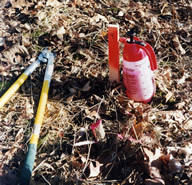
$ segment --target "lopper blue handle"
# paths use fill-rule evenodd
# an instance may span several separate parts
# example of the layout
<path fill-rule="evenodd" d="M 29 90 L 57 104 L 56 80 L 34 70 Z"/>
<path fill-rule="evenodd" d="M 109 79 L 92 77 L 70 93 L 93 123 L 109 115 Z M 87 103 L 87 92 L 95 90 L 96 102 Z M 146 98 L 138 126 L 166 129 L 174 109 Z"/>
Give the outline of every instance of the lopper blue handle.
<path fill-rule="evenodd" d="M 23 168 L 22 169 L 20 179 L 20 183 L 18 184 L 23 185 L 28 185 L 30 182 L 31 177 L 34 164 L 37 148 L 37 145 L 33 144 L 29 144 L 28 153 L 27 153 Z"/>

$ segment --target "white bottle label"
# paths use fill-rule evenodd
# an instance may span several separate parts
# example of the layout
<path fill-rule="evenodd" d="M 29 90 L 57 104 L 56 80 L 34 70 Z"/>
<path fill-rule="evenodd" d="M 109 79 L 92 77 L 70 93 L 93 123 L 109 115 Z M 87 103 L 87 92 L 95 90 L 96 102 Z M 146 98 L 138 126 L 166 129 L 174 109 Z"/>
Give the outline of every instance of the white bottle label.
<path fill-rule="evenodd" d="M 145 57 L 145 58 L 139 61 L 135 62 L 131 62 L 124 60 L 123 61 L 123 76 L 124 84 L 127 90 L 127 95 L 131 98 L 136 101 L 144 101 L 148 100 L 153 96 L 154 90 L 154 84 L 153 73 L 151 70 L 150 64 L 148 56 Z"/>

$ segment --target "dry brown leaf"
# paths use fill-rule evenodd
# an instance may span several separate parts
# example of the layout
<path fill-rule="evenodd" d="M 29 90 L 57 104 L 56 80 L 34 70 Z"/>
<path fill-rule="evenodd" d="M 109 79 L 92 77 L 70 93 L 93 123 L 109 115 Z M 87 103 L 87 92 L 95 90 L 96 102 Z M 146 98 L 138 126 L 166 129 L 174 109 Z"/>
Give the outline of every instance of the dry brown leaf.
<path fill-rule="evenodd" d="M 89 80 L 80 90 L 85 92 L 90 90 L 91 89 L 90 82 Z"/>
<path fill-rule="evenodd" d="M 175 152 L 181 155 L 182 154 L 186 155 L 185 156 L 185 160 L 184 158 L 185 165 L 187 165 L 191 163 L 192 157 L 192 144 L 190 143 L 186 143 L 186 146 L 184 147 L 167 147 L 167 149 L 169 153 L 174 152 Z"/>
<path fill-rule="evenodd" d="M 109 23 L 106 17 L 100 14 L 96 14 L 94 17 L 90 18 L 90 22 L 91 24 L 95 24 L 101 21 L 108 23 Z"/>
<path fill-rule="evenodd" d="M 25 112 L 26 116 L 28 119 L 32 119 L 34 116 L 34 112 L 32 104 L 30 103 L 28 99 L 27 100 L 25 105 L 26 107 L 25 108 Z"/>
<path fill-rule="evenodd" d="M 169 92 L 168 87 L 169 85 L 165 82 L 167 81 L 164 77 L 163 79 L 163 74 L 158 74 L 157 73 L 156 78 L 157 85 L 161 91 L 166 93 Z"/>
<path fill-rule="evenodd" d="M 118 16 L 120 17 L 124 16 L 124 12 L 123 11 L 119 11 Z"/>
<path fill-rule="evenodd" d="M 166 94 L 165 99 L 166 97 L 166 102 L 167 102 L 173 97 L 173 93 L 170 91 Z"/>
<path fill-rule="evenodd" d="M 141 138 L 140 139 L 141 143 L 146 146 L 154 146 L 157 142 L 157 135 L 154 131 L 152 132 L 147 134 L 143 134 Z"/>
<path fill-rule="evenodd" d="M 32 119 L 34 116 L 34 112 L 32 104 L 31 104 L 27 98 L 23 99 L 25 100 L 24 109 L 22 112 L 22 118 L 28 119 Z"/>
<path fill-rule="evenodd" d="M 184 125 L 184 129 L 188 130 L 192 130 L 192 119 L 188 120 Z"/>
<path fill-rule="evenodd" d="M 84 164 L 81 163 L 77 161 L 72 161 L 72 166 L 75 168 L 79 168 L 84 167 Z"/>
<path fill-rule="evenodd" d="M 76 157 L 72 156 L 71 160 L 72 166 L 76 168 L 80 168 L 84 167 L 84 163 L 86 163 L 87 159 L 83 156 L 81 155 L 80 157 Z"/>
<path fill-rule="evenodd" d="M 100 173 L 100 169 L 102 165 L 103 167 L 103 164 L 102 164 L 97 161 L 95 161 L 95 165 L 94 166 L 92 161 L 89 166 L 90 170 L 89 178 L 90 177 L 97 177 Z"/>
<path fill-rule="evenodd" d="M 17 152 L 18 148 L 14 146 L 12 146 L 12 148 L 8 150 L 5 154 L 5 155 L 9 161 L 10 160 L 11 160 L 16 152 Z"/>
<path fill-rule="evenodd" d="M 58 38 L 62 41 L 63 40 L 63 36 L 66 32 L 66 31 L 63 25 L 62 27 L 61 27 L 58 29 L 56 34 Z"/>
<path fill-rule="evenodd" d="M 120 157 L 124 156 L 123 157 L 127 156 L 125 157 L 128 158 L 136 154 L 137 152 L 141 147 L 141 143 L 135 140 L 133 139 L 135 138 L 128 138 L 126 144 L 122 149 L 122 150 L 118 152 L 118 156 Z"/>
<path fill-rule="evenodd" d="M 85 33 L 79 33 L 79 37 L 82 38 L 86 36 Z"/>
<path fill-rule="evenodd" d="M 86 157 L 85 158 L 82 154 L 81 159 L 81 160 L 83 164 L 86 163 L 87 160 Z"/>
<path fill-rule="evenodd" d="M 180 102 L 176 104 L 176 106 L 178 109 L 179 110 L 180 110 L 187 104 L 184 102 Z"/>
<path fill-rule="evenodd" d="M 140 122 L 138 123 L 134 123 L 132 129 L 130 131 L 130 135 L 135 138 L 140 138 L 142 136 L 144 128 L 144 124 L 146 124 L 144 122 Z"/>
<path fill-rule="evenodd" d="M 160 158 L 162 154 L 160 148 L 156 148 L 155 151 L 155 153 L 154 153 L 148 149 L 147 148 L 143 148 L 144 151 L 147 156 L 150 163 L 153 161 L 154 161 Z"/>
<path fill-rule="evenodd" d="M 5 71 L 11 68 L 11 65 L 6 65 L 8 66 L 0 66 L 0 72 L 7 72 Z M 4 75 L 3 74 L 3 76 L 4 76 Z"/>
<path fill-rule="evenodd" d="M 11 0 L 11 3 L 13 8 L 17 8 L 21 9 L 22 8 L 30 5 L 32 3 L 27 2 L 29 1 L 23 0 Z"/>
<path fill-rule="evenodd" d="M 39 22 L 40 23 L 44 22 L 43 21 L 46 17 L 46 12 L 42 11 L 39 11 L 37 15 Z"/>
<path fill-rule="evenodd" d="M 72 66 L 71 68 L 71 72 L 72 74 L 76 74 L 81 70 L 79 66 Z"/>
<path fill-rule="evenodd" d="M 182 111 L 177 110 L 175 111 L 159 111 L 158 113 L 164 120 L 165 121 L 169 122 L 169 124 L 172 120 L 173 122 L 176 121 L 180 123 L 182 123 L 185 119 L 185 117 Z"/>
<path fill-rule="evenodd" d="M 165 182 L 161 179 L 146 179 L 145 182 L 146 185 L 165 185 Z"/>
<path fill-rule="evenodd" d="M 160 170 L 162 163 L 160 159 L 160 158 L 162 155 L 160 148 L 156 148 L 155 153 L 152 152 L 146 148 L 143 148 L 144 151 L 149 162 L 147 163 L 146 164 L 146 168 L 148 172 L 148 173 L 152 179 L 146 179 L 146 182 L 148 182 L 148 184 L 156 184 L 154 183 L 158 184 L 158 183 L 162 185 L 166 184 L 165 183 L 161 176 L 160 171 Z"/>
<path fill-rule="evenodd" d="M 30 36 L 28 37 L 27 38 L 25 34 L 23 37 L 22 35 L 22 43 L 25 47 L 29 47 L 31 44 L 30 40 Z"/>
<path fill-rule="evenodd" d="M 62 3 L 61 3 L 57 0 L 49 0 L 46 2 L 46 6 L 50 6 L 55 7 L 62 5 Z"/>
<path fill-rule="evenodd" d="M 14 61 L 16 53 L 18 54 L 25 55 L 25 56 L 29 54 L 28 50 L 27 49 L 24 45 L 16 44 L 14 46 L 7 51 L 5 52 L 4 53 L 5 58 L 7 58 L 11 64 L 15 64 L 15 59 Z"/>
<path fill-rule="evenodd" d="M 165 8 L 168 6 L 168 2 L 167 2 L 165 3 L 164 3 L 163 7 L 161 9 L 161 15 L 163 13 Z"/>
<path fill-rule="evenodd" d="M 135 17 L 138 18 L 142 18 L 146 17 L 146 13 L 141 9 L 137 9 L 139 10 L 135 11 Z"/>
<path fill-rule="evenodd" d="M 182 173 L 183 169 L 183 167 L 179 161 L 174 158 L 172 154 L 167 154 L 169 155 L 162 155 L 160 158 L 165 166 L 169 168 L 169 172 L 170 174 L 174 174 L 178 173 L 176 174 Z"/>
<path fill-rule="evenodd" d="M 166 155 L 162 155 L 160 158 L 165 166 L 169 166 L 168 165 L 170 158 L 170 154 Z"/>
<path fill-rule="evenodd" d="M 39 167 L 39 169 L 44 168 L 46 168 L 48 171 L 48 169 L 54 171 L 54 167 L 50 164 L 46 162 L 43 162 Z"/>
<path fill-rule="evenodd" d="M 35 9 L 38 9 L 44 6 L 42 2 L 40 0 L 35 7 Z"/>
<path fill-rule="evenodd" d="M 86 110 L 86 115 L 87 113 L 86 117 L 92 120 L 94 120 L 96 117 L 96 119 L 100 119 L 100 117 L 97 111 L 93 110 L 95 111 L 92 111 Z"/>
<path fill-rule="evenodd" d="M 79 146 L 90 145 L 96 142 L 94 141 L 80 141 L 82 142 L 78 142 L 73 145 L 74 146 Z"/>
<path fill-rule="evenodd" d="M 158 29 L 162 28 L 161 27 L 161 25 L 159 23 L 157 18 L 155 17 L 151 17 L 151 21 L 152 25 L 149 24 L 149 25 L 152 29 L 154 24 L 157 28 Z"/>
<path fill-rule="evenodd" d="M 68 103 L 69 103 L 73 101 L 74 95 L 70 96 L 66 99 L 67 104 Z"/>
<path fill-rule="evenodd" d="M 0 46 L 3 46 L 5 43 L 5 38 L 4 37 L 0 37 Z"/>
<path fill-rule="evenodd" d="M 171 153 L 170 156 L 168 165 L 169 167 L 169 173 L 174 174 L 175 174 L 178 173 L 176 174 L 182 173 L 183 169 L 183 167 L 180 162 L 173 157 Z"/>
<path fill-rule="evenodd" d="M 23 139 L 23 135 L 24 133 L 23 126 L 17 133 L 15 137 L 15 142 L 18 143 Z"/>
<path fill-rule="evenodd" d="M 192 75 L 190 75 L 187 73 L 185 71 L 181 79 L 178 80 L 178 84 L 182 84 L 186 82 L 186 78 L 187 79 Z"/>
<path fill-rule="evenodd" d="M 75 5 L 79 5 L 82 4 L 82 0 L 73 0 L 73 4 Z"/>
<path fill-rule="evenodd" d="M 175 47 L 177 50 L 178 51 L 180 51 L 183 56 L 186 52 L 182 46 L 177 35 L 175 35 L 175 37 L 173 39 L 173 43 Z"/>
<path fill-rule="evenodd" d="M 108 35 L 108 32 L 103 30 L 102 30 L 100 34 L 101 34 L 102 37 L 104 37 Z"/>
<path fill-rule="evenodd" d="M 167 67 L 164 68 L 163 77 L 165 78 L 169 81 L 170 81 L 172 77 L 172 73 L 171 68 L 167 66 Z"/>

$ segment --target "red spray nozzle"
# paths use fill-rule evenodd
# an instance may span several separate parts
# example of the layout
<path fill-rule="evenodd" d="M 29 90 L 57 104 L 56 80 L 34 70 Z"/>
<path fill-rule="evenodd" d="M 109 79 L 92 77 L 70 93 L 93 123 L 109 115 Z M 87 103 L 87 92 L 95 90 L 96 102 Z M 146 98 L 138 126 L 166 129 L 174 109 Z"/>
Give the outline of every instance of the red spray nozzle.
<path fill-rule="evenodd" d="M 128 38 L 122 37 L 120 37 L 119 40 L 121 43 L 125 43 L 127 39 Z"/>

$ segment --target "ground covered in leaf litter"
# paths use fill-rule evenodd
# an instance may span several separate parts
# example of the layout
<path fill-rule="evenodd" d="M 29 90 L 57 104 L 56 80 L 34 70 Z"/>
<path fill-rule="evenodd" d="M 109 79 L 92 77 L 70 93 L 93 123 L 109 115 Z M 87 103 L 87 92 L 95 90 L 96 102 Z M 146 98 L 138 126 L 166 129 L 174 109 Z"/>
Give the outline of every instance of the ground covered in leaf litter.
<path fill-rule="evenodd" d="M 191 135 L 192 127 L 192 78 L 191 74 L 192 46 L 192 3 L 187 0 L 180 0 L 174 3 L 164 0 L 159 2 L 149 1 L 90 1 L 86 0 L 70 1 L 45 0 L 25 2 L 24 0 L 13 0 L 9 1 L 3 0 L 1 4 L 0 15 L 0 96 L 28 66 L 34 61 L 42 49 L 47 46 L 54 51 L 56 55 L 55 66 L 47 105 L 36 157 L 31 184 L 146 184 L 192 184 L 192 139 Z M 128 30 L 135 27 L 136 35 L 153 46 L 157 57 L 159 69 L 156 74 L 156 81 L 157 91 L 152 101 L 148 104 L 136 103 L 126 97 L 124 88 L 122 84 L 110 84 L 108 79 L 107 32 L 107 26 L 109 24 L 120 24 L 120 36 L 125 36 Z M 17 184 L 19 175 L 25 156 L 32 129 L 42 84 L 45 66 L 40 66 L 12 98 L 0 111 L 0 185 L 6 185 Z M 105 134 L 104 140 L 97 142 L 89 126 L 101 119 Z"/>

